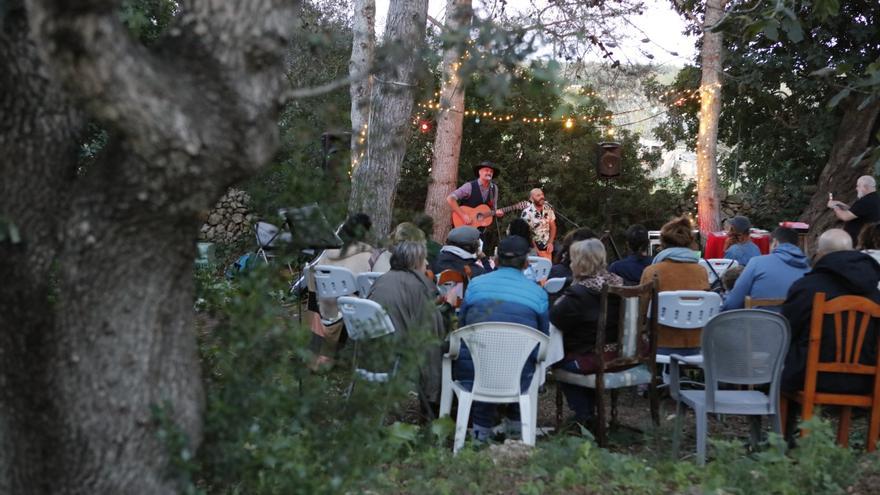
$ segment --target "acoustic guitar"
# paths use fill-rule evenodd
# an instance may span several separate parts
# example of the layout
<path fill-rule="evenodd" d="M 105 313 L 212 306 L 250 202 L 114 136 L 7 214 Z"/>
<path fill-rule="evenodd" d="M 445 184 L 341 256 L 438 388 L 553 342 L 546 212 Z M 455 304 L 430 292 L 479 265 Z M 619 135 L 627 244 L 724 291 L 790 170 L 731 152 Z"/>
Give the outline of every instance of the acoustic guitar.
<path fill-rule="evenodd" d="M 452 219 L 454 227 L 467 226 L 471 226 L 476 228 L 490 226 L 495 217 L 495 210 L 486 204 L 482 204 L 476 207 L 472 207 L 460 206 L 461 210 L 470 217 L 471 223 L 465 223 L 463 219 L 454 210 L 452 213 Z M 524 201 L 499 209 L 505 213 L 515 210 L 522 210 L 528 206 L 528 201 Z"/>

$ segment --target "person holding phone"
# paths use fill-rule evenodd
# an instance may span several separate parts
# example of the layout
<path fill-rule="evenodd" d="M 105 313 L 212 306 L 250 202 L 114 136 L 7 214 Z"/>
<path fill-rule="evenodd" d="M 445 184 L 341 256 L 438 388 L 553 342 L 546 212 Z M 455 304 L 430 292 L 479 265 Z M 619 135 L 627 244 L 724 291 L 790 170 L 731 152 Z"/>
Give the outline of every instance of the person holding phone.
<path fill-rule="evenodd" d="M 827 206 L 832 209 L 836 217 L 844 222 L 844 229 L 852 238 L 854 245 L 857 241 L 860 231 L 864 225 L 880 221 L 880 199 L 876 192 L 876 182 L 873 176 L 866 175 L 858 178 L 856 186 L 857 200 L 850 206 L 840 201 L 834 200 L 830 192 Z"/>

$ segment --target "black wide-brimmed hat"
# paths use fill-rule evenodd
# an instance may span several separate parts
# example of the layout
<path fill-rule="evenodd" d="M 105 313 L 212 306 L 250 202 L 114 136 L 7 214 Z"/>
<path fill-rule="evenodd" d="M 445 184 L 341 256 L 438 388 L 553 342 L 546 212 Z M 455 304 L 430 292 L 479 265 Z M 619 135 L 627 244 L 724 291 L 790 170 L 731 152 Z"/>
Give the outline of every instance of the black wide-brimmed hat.
<path fill-rule="evenodd" d="M 497 178 L 500 174 L 501 170 L 500 170 L 499 166 L 492 162 L 488 161 L 484 161 L 473 167 L 473 171 L 475 176 L 479 176 L 479 169 L 487 167 L 493 169 L 493 178 Z"/>

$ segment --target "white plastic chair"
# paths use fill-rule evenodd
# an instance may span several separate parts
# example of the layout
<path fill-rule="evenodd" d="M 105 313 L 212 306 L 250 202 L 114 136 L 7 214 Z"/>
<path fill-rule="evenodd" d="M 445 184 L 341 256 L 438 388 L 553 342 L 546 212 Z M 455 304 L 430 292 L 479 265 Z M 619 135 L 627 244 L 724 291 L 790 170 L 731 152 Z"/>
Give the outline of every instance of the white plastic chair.
<path fill-rule="evenodd" d="M 648 231 L 649 243 L 649 254 L 653 256 L 659 249 L 661 245 L 660 235 L 661 237 L 661 231 L 657 230 L 653 231 Z"/>
<path fill-rule="evenodd" d="M 706 269 L 709 283 L 710 287 L 711 286 L 721 279 L 726 271 L 739 265 L 737 261 L 732 259 L 721 258 L 703 259 L 701 258 L 698 263 Z"/>
<path fill-rule="evenodd" d="M 544 290 L 549 294 L 554 294 L 562 290 L 565 285 L 566 280 L 565 277 L 555 277 L 547 280 L 544 286 Z"/>
<path fill-rule="evenodd" d="M 685 329 L 694 329 L 704 327 L 710 319 L 719 313 L 722 305 L 722 299 L 717 293 L 706 291 L 683 291 L 663 291 L 658 294 L 658 323 L 672 328 Z M 688 364 L 697 365 L 702 363 L 702 355 L 694 355 L 683 358 Z M 657 364 L 670 364 L 669 355 L 657 354 L 656 359 Z"/>
<path fill-rule="evenodd" d="M 457 396 L 459 402 L 455 433 L 454 452 L 458 452 L 464 444 L 470 412 L 473 401 L 493 403 L 518 403 L 520 407 L 523 443 L 534 446 L 536 439 L 538 393 L 540 379 L 539 374 L 546 356 L 549 340 L 548 336 L 528 326 L 513 323 L 485 322 L 466 326 L 449 335 L 450 345 L 448 352 L 443 358 L 440 417 L 448 416 L 451 410 L 453 393 Z M 474 381 L 470 391 L 452 379 L 452 360 L 457 359 L 462 341 L 468 346 L 474 365 Z M 527 360 L 537 345 L 538 349 L 535 371 L 530 386 L 524 394 L 521 390 L 521 374 Z"/>
<path fill-rule="evenodd" d="M 703 367 L 706 381 L 704 390 L 681 390 L 679 386 L 679 356 L 672 354 L 670 391 L 673 399 L 677 400 L 676 423 L 672 449 L 677 453 L 681 427 L 682 403 L 694 409 L 696 418 L 697 461 L 701 465 L 705 464 L 707 427 L 707 413 L 748 415 L 753 417 L 751 438 L 753 445 L 757 443 L 760 432 L 760 415 L 772 416 L 772 427 L 776 433 L 781 434 L 781 420 L 779 412 L 780 377 L 790 338 L 789 322 L 779 314 L 764 310 L 735 310 L 726 312 L 710 320 L 703 330 L 701 343 L 704 357 Z M 769 395 L 756 390 L 719 390 L 718 383 L 745 385 L 770 384 Z"/>
<path fill-rule="evenodd" d="M 378 338 L 394 333 L 395 329 L 390 317 L 380 304 L 370 300 L 349 296 L 342 296 L 337 299 L 337 304 L 342 315 L 346 330 L 350 339 L 355 342 L 353 357 L 354 375 L 370 382 L 387 382 L 396 372 L 398 362 L 396 358 L 392 370 L 386 371 L 367 370 L 357 366 L 358 342 L 364 340 Z M 353 380 L 346 393 L 346 397 L 350 396 L 354 386 Z"/>
<path fill-rule="evenodd" d="M 318 265 L 310 268 L 315 281 L 316 294 L 319 300 L 328 300 L 335 303 L 338 297 L 352 295 L 356 293 L 358 288 L 354 274 L 346 268 L 327 265 Z M 337 311 L 335 314 L 329 315 L 320 314 L 322 322 L 326 327 L 339 321 L 342 316 Z"/>
<path fill-rule="evenodd" d="M 375 281 L 385 273 L 382 272 L 366 272 L 356 275 L 356 283 L 360 297 L 366 298 L 369 294 L 369 292 Z"/>
<path fill-rule="evenodd" d="M 533 273 L 534 279 L 535 282 L 540 283 L 547 279 L 548 276 L 552 267 L 552 263 L 549 259 L 538 256 L 529 256 L 528 259 L 529 265 Z"/>

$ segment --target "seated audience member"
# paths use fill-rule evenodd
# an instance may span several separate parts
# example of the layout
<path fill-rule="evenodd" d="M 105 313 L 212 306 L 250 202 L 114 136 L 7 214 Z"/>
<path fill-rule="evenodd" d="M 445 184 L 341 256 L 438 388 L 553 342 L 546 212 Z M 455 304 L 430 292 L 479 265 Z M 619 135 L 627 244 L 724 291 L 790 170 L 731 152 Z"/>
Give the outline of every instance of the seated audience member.
<path fill-rule="evenodd" d="M 500 241 L 498 251 L 498 269 L 472 280 L 465 295 L 459 314 L 460 326 L 483 322 L 508 322 L 526 325 L 547 334 L 549 330 L 548 300 L 546 292 L 539 286 L 526 278 L 521 271 L 528 265 L 529 242 L 518 236 L 510 236 Z M 496 404 L 475 402 L 472 411 L 474 437 L 479 441 L 487 440 L 495 423 Z M 463 345 L 458 359 L 453 363 L 453 377 L 468 386 L 474 375 L 474 368 L 469 350 Z M 523 370 L 521 381 L 523 390 L 527 390 L 535 371 L 535 361 L 537 354 L 533 353 Z M 519 407 L 508 406 L 508 419 L 512 421 L 514 431 L 519 425 Z"/>
<path fill-rule="evenodd" d="M 584 240 L 597 238 L 594 232 L 588 227 L 581 227 L 567 233 L 558 249 L 553 254 L 555 262 L 551 269 L 548 278 L 563 278 L 572 279 L 572 272 L 570 267 L 569 248 L 575 242 Z"/>
<path fill-rule="evenodd" d="M 375 262 L 372 264 L 371 271 L 380 272 L 386 272 L 390 270 L 390 261 L 394 246 L 402 242 L 408 241 L 425 242 L 425 235 L 419 227 L 412 223 L 406 222 L 399 223 L 388 241 L 388 247 L 382 250 L 378 255 L 374 253 Z"/>
<path fill-rule="evenodd" d="M 803 389 L 804 385 L 813 300 L 816 293 L 824 292 L 827 300 L 846 295 L 855 295 L 865 297 L 880 304 L 880 291 L 877 286 L 880 279 L 880 267 L 869 255 L 852 250 L 852 237 L 843 229 L 832 229 L 823 233 L 818 240 L 816 259 L 812 270 L 792 284 L 781 312 L 788 320 L 791 328 L 791 341 L 782 374 L 782 391 L 792 392 Z M 874 377 L 866 375 L 850 375 L 820 372 L 816 390 L 834 393 L 864 393 L 872 390 Z M 825 319 L 820 347 L 819 361 L 833 360 L 837 351 L 833 317 L 829 315 Z M 860 363 L 873 365 L 877 359 L 877 332 L 880 328 L 880 323 L 872 318 L 862 349 Z"/>
<path fill-rule="evenodd" d="M 427 258 L 429 267 L 433 264 L 439 253 L 442 246 L 433 239 L 434 220 L 431 216 L 425 213 L 419 213 L 413 218 L 412 222 L 420 228 L 426 237 Z"/>
<path fill-rule="evenodd" d="M 654 259 L 652 264 L 643 271 L 640 284 L 649 283 L 656 274 L 658 276 L 658 291 L 694 290 L 709 290 L 707 271 L 698 263 L 700 257 L 697 251 L 690 221 L 685 216 L 668 222 L 660 230 L 661 250 Z M 680 354 L 691 353 L 698 353 L 701 342 L 701 329 L 677 329 L 659 325 L 658 330 L 658 354 L 668 354 L 675 352 Z"/>
<path fill-rule="evenodd" d="M 372 225 L 369 215 L 358 213 L 349 217 L 342 226 L 338 234 L 343 243 L 342 248 L 325 250 L 310 266 L 327 265 L 347 268 L 355 274 L 372 271 L 372 265 L 375 260 L 373 247 L 364 241 Z M 308 308 L 311 312 L 308 320 L 313 334 L 312 346 L 320 348 L 316 361 L 311 365 L 312 369 L 332 366 L 334 357 L 342 335 L 343 325 L 335 299 L 318 299 L 314 296 L 315 292 L 314 274 L 309 272 L 308 285 L 310 294 Z M 340 318 L 337 322 L 327 326 L 322 325 L 321 317 L 329 319 Z"/>
<path fill-rule="evenodd" d="M 753 257 L 747 265 L 731 290 L 727 293 L 722 310 L 740 309 L 744 307 L 746 295 L 755 298 L 784 298 L 792 284 L 810 270 L 807 258 L 797 245 L 798 235 L 794 230 L 783 227 L 777 227 L 771 234 L 770 254 Z"/>
<path fill-rule="evenodd" d="M 725 244 L 724 258 L 735 260 L 741 265 L 745 267 L 750 259 L 761 254 L 760 250 L 750 237 L 751 224 L 748 218 L 744 216 L 737 215 L 731 219 L 729 223 L 728 234 Z"/>
<path fill-rule="evenodd" d="M 532 234 L 531 233 L 531 229 L 527 221 L 522 218 L 516 218 L 507 226 L 507 236 L 516 235 L 525 239 L 531 243 Z M 530 280 L 536 281 L 537 277 L 530 264 L 524 271 L 525 276 Z M 531 256 L 538 255 L 533 245 L 530 249 L 529 254 Z"/>
<path fill-rule="evenodd" d="M 738 265 L 732 267 L 725 270 L 721 277 L 721 284 L 724 291 L 727 292 L 732 291 L 737 281 L 742 274 L 744 270 L 744 266 L 736 264 Z"/>
<path fill-rule="evenodd" d="M 647 229 L 641 225 L 637 224 L 629 227 L 626 232 L 626 241 L 630 251 L 630 255 L 620 260 L 614 262 L 609 266 L 608 271 L 620 276 L 626 285 L 638 285 L 643 271 L 648 266 L 652 263 L 652 258 L 649 254 L 649 239 Z"/>
<path fill-rule="evenodd" d="M 603 285 L 623 285 L 624 280 L 618 275 L 605 270 L 606 252 L 603 243 L 595 238 L 571 244 L 569 251 L 574 280 L 572 284 L 552 307 L 550 313 L 550 321 L 562 332 L 565 357 L 557 366 L 567 371 L 584 374 L 594 374 L 598 363 L 595 346 L 598 320 L 600 315 L 601 292 Z M 562 390 L 574 415 L 574 420 L 584 426 L 593 424 L 595 409 L 595 394 L 593 389 L 561 383 Z M 617 331 L 619 298 L 609 296 L 608 313 L 606 351 L 617 342 Z"/>
<path fill-rule="evenodd" d="M 517 235 L 525 239 L 530 242 L 531 236 L 531 229 L 527 221 L 521 218 L 514 218 L 508 225 L 506 230 L 507 236 Z M 534 252 L 534 248 L 529 251 Z"/>
<path fill-rule="evenodd" d="M 443 314 L 435 303 L 438 296 L 437 286 L 425 276 L 427 252 L 424 241 L 401 241 L 394 246 L 390 262 L 390 270 L 376 280 L 368 298 L 382 305 L 388 313 L 395 327 L 394 339 L 404 344 L 407 349 L 427 340 L 431 345 L 426 349 L 420 371 L 420 391 L 428 402 L 434 404 L 439 403 L 442 358 L 441 341 L 445 335 Z M 392 368 L 395 349 L 390 349 L 381 337 L 375 341 L 366 341 L 361 354 L 365 359 L 369 359 L 372 349 L 376 349 L 375 355 L 381 361 L 376 368 L 365 367 L 372 371 L 384 371 Z"/>
<path fill-rule="evenodd" d="M 880 264 L 880 223 L 873 223 L 864 226 L 860 232 L 858 244 L 858 249 L 872 257 Z"/>
<path fill-rule="evenodd" d="M 431 268 L 436 275 L 447 269 L 454 270 L 472 278 L 485 273 L 484 267 L 477 263 L 480 246 L 480 232 L 475 227 L 463 226 L 452 229 L 448 235 L 446 244 L 442 247 L 434 264 Z"/>

